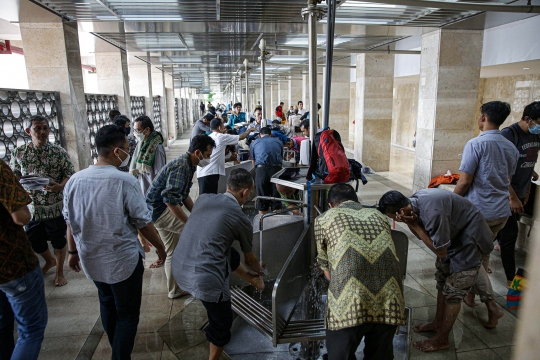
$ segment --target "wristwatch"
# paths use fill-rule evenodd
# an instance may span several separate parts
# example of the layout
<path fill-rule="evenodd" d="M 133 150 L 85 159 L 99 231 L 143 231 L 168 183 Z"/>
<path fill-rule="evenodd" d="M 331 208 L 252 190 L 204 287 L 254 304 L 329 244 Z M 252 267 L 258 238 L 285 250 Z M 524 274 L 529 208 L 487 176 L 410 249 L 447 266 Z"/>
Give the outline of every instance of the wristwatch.
<path fill-rule="evenodd" d="M 71 251 L 68 250 L 68 254 L 73 255 L 79 254 L 78 253 L 78 251 L 77 250 Z"/>

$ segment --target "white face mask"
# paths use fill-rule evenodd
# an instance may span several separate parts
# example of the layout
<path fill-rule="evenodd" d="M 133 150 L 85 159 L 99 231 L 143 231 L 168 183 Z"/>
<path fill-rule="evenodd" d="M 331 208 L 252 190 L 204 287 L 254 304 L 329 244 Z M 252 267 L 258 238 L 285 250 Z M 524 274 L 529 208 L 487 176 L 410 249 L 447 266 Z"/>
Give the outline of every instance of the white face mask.
<path fill-rule="evenodd" d="M 121 162 L 122 163 L 118 166 L 120 167 L 124 167 L 128 165 L 129 163 L 130 158 L 130 154 L 126 152 L 122 149 L 119 148 L 119 150 L 120 150 L 126 154 L 128 154 L 127 155 L 126 159 L 122 160 L 120 157 L 117 157 Z"/>
<path fill-rule="evenodd" d="M 210 159 L 207 159 L 203 157 L 202 160 L 200 157 L 199 160 L 198 167 L 199 165 L 202 169 L 203 168 L 210 164 Z"/>
<path fill-rule="evenodd" d="M 137 141 L 137 142 L 141 142 L 145 140 L 144 139 L 145 135 L 142 133 L 134 133 L 135 137 Z"/>

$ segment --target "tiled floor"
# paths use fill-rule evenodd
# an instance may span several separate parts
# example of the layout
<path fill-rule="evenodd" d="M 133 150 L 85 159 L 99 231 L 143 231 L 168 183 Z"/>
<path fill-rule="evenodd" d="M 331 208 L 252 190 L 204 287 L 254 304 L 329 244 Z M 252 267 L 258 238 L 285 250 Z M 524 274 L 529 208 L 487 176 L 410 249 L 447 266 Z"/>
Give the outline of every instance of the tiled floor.
<path fill-rule="evenodd" d="M 145 262 L 141 318 L 132 359 L 180 359 L 187 360 L 208 358 L 208 344 L 198 328 L 205 322 L 206 315 L 199 301 L 189 298 L 168 300 L 163 268 L 149 270 L 148 265 L 156 258 L 155 254 L 149 253 Z M 40 359 L 62 360 L 67 359 L 87 360 L 94 359 L 110 359 L 111 350 L 99 319 L 99 303 L 95 286 L 83 274 L 66 270 L 66 277 L 69 283 L 60 289 L 53 286 L 54 275 L 51 271 L 45 278 L 49 319 Z M 426 354 L 411 347 L 411 359 L 509 359 L 517 317 L 506 311 L 496 330 L 485 330 L 480 323 L 487 318 L 485 307 L 480 304 L 473 308 L 463 307 L 451 335 L 451 346 L 448 350 Z M 413 309 L 412 316 L 413 325 L 433 318 L 436 304 L 436 291 L 433 277 L 435 257 L 423 243 L 398 224 L 399 229 L 407 233 L 410 239 L 407 277 L 405 281 L 405 303 Z M 402 149 L 392 149 L 392 171 L 369 176 L 369 183 L 361 187 L 358 193 L 363 203 L 374 204 L 383 193 L 391 189 L 397 189 L 410 196 L 412 164 L 415 155 Z M 504 305 L 506 290 L 504 286 L 505 280 L 498 252 L 493 252 L 491 266 L 494 271 L 491 278 L 498 302 Z M 184 138 L 171 145 L 167 154 L 170 160 L 187 150 L 188 139 Z M 195 178 L 191 193 L 194 200 L 199 190 Z M 412 333 L 412 341 L 427 338 L 422 334 Z M 520 255 L 517 262 L 523 266 L 524 257 Z"/>

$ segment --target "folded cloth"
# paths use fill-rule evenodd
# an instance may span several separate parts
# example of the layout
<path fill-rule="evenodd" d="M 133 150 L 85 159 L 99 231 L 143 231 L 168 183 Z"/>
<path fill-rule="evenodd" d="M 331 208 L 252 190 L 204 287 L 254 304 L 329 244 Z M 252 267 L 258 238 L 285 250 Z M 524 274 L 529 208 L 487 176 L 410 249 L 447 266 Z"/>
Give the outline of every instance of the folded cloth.
<path fill-rule="evenodd" d="M 150 134 L 146 140 L 138 143 L 135 149 L 133 156 L 134 162 L 132 159 L 130 166 L 129 172 L 135 176 L 139 173 L 145 174 L 150 173 L 155 159 L 156 151 L 157 147 L 164 142 L 162 135 L 158 132 L 154 130 Z"/>

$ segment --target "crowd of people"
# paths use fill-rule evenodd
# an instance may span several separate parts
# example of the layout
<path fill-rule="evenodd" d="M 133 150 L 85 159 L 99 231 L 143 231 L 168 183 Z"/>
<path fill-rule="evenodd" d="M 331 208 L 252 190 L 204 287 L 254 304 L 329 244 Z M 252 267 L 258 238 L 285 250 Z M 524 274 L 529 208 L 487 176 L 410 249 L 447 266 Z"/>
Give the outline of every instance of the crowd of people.
<path fill-rule="evenodd" d="M 258 211 L 263 214 L 284 206 L 299 214 L 293 203 L 271 200 L 267 197 L 296 201 L 303 196 L 297 190 L 270 182 L 271 177 L 283 167 L 284 149 L 292 149 L 295 160 L 302 140 L 309 136 L 309 116 L 301 101 L 287 113 L 300 123 L 288 122 L 281 102 L 274 120 L 263 119 L 260 105 L 251 113 L 242 112 L 242 103 L 216 109 L 201 102 L 201 119 L 194 124 L 187 152 L 167 162 L 163 138 L 147 115 L 132 121 L 115 110 L 110 113 L 111 125 L 105 125 L 96 132 L 97 163 L 76 173 L 65 149 L 49 142 L 50 127 L 45 117 L 31 116 L 25 127 L 32 140 L 12 151 L 10 166 L 0 160 L 0 282 L 0 359 L 37 359 L 47 322 L 43 275 L 55 266 L 55 286 L 68 285 L 62 269 L 67 252 L 69 268 L 79 273 L 82 269 L 98 290 L 101 320 L 115 359 L 130 359 L 140 315 L 145 254 L 153 247 L 159 257 L 150 267 L 164 267 L 169 299 L 191 295 L 200 300 L 207 311 L 209 323 L 205 330 L 210 346 L 210 359 L 219 359 L 230 338 L 233 319 L 228 277 L 232 272 L 262 291 L 264 266 L 252 251 L 253 224 L 241 209 L 256 190 Z M 540 144 L 540 101 L 527 105 L 519 122 L 499 131 L 510 112 L 510 106 L 498 100 L 481 105 L 478 123 L 481 134 L 468 142 L 463 151 L 460 179 L 453 192 L 437 189 L 420 190 L 409 198 L 394 190 L 383 195 L 375 209 L 363 208 L 353 187 L 340 182 L 328 190 L 328 210 L 315 220 L 314 227 L 318 266 L 329 281 L 326 321 L 328 359 L 353 358 L 361 339 L 365 338 L 365 359 L 393 359 L 392 341 L 397 327 L 406 323 L 402 278 L 388 218 L 401 222 L 436 255 L 437 311 L 433 322 L 415 326 L 414 331 L 436 333 L 435 337 L 414 343 L 415 348 L 427 352 L 449 348 L 448 337 L 463 302 L 474 307 L 476 294 L 489 310 L 485 328 L 495 329 L 503 313 L 496 303 L 489 276 L 489 255 L 497 238 L 507 280 L 511 281 L 516 271 L 514 251 L 517 235 L 517 222 L 529 196 Z M 234 169 L 228 177 L 225 194 L 217 191 L 228 161 L 236 162 L 246 155 L 255 169 L 255 180 L 247 169 Z M 19 181 L 35 174 L 49 179 L 43 189 L 26 190 Z M 190 195 L 195 173 L 199 184 L 199 196 L 195 202 Z M 13 341 L 14 319 L 18 324 L 18 341 Z M 245 265 L 239 252 L 230 245 L 239 241 Z M 38 255 L 45 261 L 40 269 Z"/>

